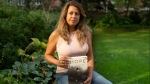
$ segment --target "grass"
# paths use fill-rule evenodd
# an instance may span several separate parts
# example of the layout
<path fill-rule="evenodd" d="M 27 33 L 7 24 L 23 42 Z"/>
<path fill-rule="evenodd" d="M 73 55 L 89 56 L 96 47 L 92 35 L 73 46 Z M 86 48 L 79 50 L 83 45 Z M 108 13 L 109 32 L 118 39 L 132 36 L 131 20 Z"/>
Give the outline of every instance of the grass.
<path fill-rule="evenodd" d="M 149 53 L 150 47 L 150 36 L 149 32 L 127 32 L 119 31 L 121 32 L 111 31 L 107 32 L 101 31 L 94 31 L 93 36 L 93 51 L 95 59 L 95 71 L 99 72 L 99 73 L 112 82 L 114 83 L 112 84 L 150 84 L 150 51 Z"/>

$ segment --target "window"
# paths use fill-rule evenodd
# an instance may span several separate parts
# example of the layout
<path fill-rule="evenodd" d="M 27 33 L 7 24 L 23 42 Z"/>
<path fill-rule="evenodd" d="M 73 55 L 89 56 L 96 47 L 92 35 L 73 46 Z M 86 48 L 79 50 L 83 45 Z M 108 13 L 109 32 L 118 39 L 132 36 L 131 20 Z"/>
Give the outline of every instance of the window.
<path fill-rule="evenodd" d="M 25 0 L 18 0 L 18 4 L 19 6 L 23 6 L 25 2 Z"/>

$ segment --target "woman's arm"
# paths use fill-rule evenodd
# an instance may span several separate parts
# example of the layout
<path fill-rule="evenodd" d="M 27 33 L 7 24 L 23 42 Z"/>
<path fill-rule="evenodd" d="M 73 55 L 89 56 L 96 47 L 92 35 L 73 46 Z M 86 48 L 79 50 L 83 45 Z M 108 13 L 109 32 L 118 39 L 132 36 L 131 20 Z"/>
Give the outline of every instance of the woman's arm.
<path fill-rule="evenodd" d="M 59 59 L 59 60 L 54 57 L 54 53 L 56 49 L 56 45 L 59 37 L 59 33 L 56 31 L 52 32 L 52 33 L 49 37 L 47 45 L 46 51 L 44 56 L 46 61 L 48 61 L 48 62 L 57 66 L 64 66 L 68 64 L 68 61 L 66 60 L 67 58 L 67 56 L 64 56 Z"/>
<path fill-rule="evenodd" d="M 57 31 L 54 31 L 54 33 L 53 31 L 49 37 L 47 45 L 46 51 L 44 56 L 46 61 L 48 61 L 48 62 L 57 66 L 59 66 L 59 60 L 54 57 L 54 53 L 56 49 L 56 45 L 59 37 L 59 35 Z"/>
<path fill-rule="evenodd" d="M 89 84 L 88 80 L 89 78 L 90 84 L 91 84 L 92 76 L 94 65 L 94 60 L 92 46 L 92 39 L 91 32 L 89 32 L 88 37 L 87 44 L 88 42 L 89 49 L 87 53 L 88 59 L 88 77 L 90 77 L 86 80 L 88 83 Z"/>

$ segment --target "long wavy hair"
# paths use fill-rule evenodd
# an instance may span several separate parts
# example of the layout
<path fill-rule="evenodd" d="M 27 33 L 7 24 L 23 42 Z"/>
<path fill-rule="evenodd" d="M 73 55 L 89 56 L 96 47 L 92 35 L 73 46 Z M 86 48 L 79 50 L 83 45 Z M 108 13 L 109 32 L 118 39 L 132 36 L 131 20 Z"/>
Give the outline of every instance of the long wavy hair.
<path fill-rule="evenodd" d="M 84 20 L 85 20 L 86 15 L 81 5 L 82 4 L 77 3 L 79 2 L 73 1 L 68 1 L 64 6 L 61 12 L 58 22 L 56 26 L 56 30 L 58 31 L 60 36 L 66 41 L 67 41 L 68 45 L 70 42 L 70 32 L 68 24 L 66 20 L 66 18 L 69 6 L 74 6 L 78 8 L 80 14 L 80 18 L 78 23 L 75 27 L 76 35 L 78 41 L 81 46 L 83 46 L 83 44 L 87 41 L 88 37 L 89 30 L 90 31 L 91 31 L 89 27 L 86 25 Z"/>

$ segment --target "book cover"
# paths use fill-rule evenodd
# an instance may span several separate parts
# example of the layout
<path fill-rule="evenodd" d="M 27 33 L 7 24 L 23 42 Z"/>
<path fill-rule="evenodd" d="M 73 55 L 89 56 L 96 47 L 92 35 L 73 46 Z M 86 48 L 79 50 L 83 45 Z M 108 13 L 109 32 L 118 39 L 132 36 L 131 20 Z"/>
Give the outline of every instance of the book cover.
<path fill-rule="evenodd" d="M 69 84 L 83 84 L 86 79 L 87 79 L 88 73 L 88 66 L 87 61 L 88 63 L 87 56 L 76 56 L 74 57 L 69 57 L 68 73 L 68 80 Z"/>

